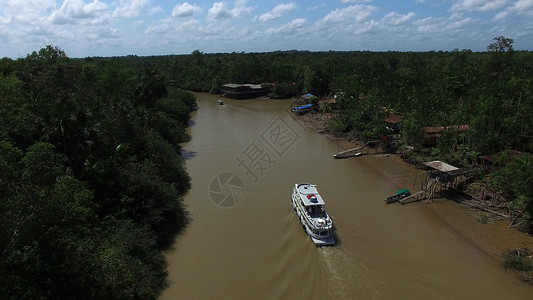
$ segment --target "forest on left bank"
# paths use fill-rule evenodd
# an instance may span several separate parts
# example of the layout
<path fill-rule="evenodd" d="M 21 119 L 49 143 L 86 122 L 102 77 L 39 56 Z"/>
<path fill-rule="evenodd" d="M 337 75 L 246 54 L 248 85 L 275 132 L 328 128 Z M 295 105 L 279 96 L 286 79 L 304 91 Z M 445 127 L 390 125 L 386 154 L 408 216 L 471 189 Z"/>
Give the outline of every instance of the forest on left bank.
<path fill-rule="evenodd" d="M 155 299 L 166 284 L 166 266 L 160 250 L 171 243 L 174 236 L 187 223 L 187 213 L 182 198 L 191 182 L 180 154 L 180 143 L 190 139 L 186 131 L 190 113 L 195 107 L 196 99 L 191 93 L 167 86 L 163 76 L 148 66 L 128 64 L 127 60 L 90 58 L 82 59 L 69 58 L 59 47 L 47 46 L 17 60 L 6 58 L 0 60 L 0 295 L 3 299 L 41 298 L 60 299 Z"/>

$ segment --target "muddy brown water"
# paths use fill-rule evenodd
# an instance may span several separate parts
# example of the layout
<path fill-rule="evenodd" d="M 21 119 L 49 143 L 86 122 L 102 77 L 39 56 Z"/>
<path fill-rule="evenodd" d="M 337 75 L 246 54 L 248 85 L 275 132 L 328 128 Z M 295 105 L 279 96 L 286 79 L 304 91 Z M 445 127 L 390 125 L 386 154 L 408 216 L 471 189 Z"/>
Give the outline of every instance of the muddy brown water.
<path fill-rule="evenodd" d="M 225 105 L 217 105 L 218 96 L 198 93 L 199 110 L 193 113 L 190 131 L 192 140 L 184 145 L 184 155 L 193 184 L 185 199 L 192 221 L 176 239 L 172 248 L 164 253 L 168 264 L 168 288 L 164 290 L 161 299 L 446 299 L 532 299 L 533 288 L 503 270 L 496 261 L 471 244 L 421 205 L 385 205 L 383 199 L 409 184 L 416 175 L 415 170 L 386 155 L 369 155 L 339 160 L 332 158 L 339 146 L 305 126 L 289 112 L 290 100 L 238 100 L 224 99 Z M 327 210 L 334 222 L 338 242 L 337 246 L 317 248 L 303 230 L 290 204 L 290 197 L 294 183 L 314 182 L 325 201 Z"/>

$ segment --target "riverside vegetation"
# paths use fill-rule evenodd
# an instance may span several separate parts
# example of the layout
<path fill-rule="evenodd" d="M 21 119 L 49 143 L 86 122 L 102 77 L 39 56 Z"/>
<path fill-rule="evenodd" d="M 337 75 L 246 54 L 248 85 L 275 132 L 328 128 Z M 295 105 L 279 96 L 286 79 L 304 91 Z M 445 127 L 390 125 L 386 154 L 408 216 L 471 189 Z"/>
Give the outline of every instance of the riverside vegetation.
<path fill-rule="evenodd" d="M 387 133 L 383 123 L 384 117 L 391 113 L 404 115 L 400 147 L 410 146 L 404 157 L 414 164 L 436 158 L 461 166 L 471 165 L 478 156 L 513 149 L 526 153 L 512 158 L 503 156 L 495 162 L 501 166 L 496 172 L 479 175 L 489 186 L 512 201 L 521 229 L 533 231 L 533 161 L 530 154 L 533 147 L 533 52 L 513 51 L 513 39 L 498 36 L 484 53 L 465 50 L 418 52 L 321 52 L 289 51 L 265 53 L 237 53 L 205 54 L 197 50 L 189 55 L 139 57 L 135 56 L 79 59 L 68 58 L 60 48 L 49 46 L 16 60 L 0 59 L 0 191 L 2 198 L 0 205 L 0 296 L 4 299 L 34 298 L 75 299 L 92 298 L 155 299 L 166 284 L 165 264 L 160 252 L 187 222 L 187 213 L 182 201 L 190 181 L 180 154 L 180 143 L 189 139 L 186 130 L 190 112 L 195 106 L 195 97 L 185 90 L 218 93 L 224 83 L 262 83 L 273 98 L 286 98 L 309 92 L 321 97 L 336 94 L 338 107 L 329 125 L 330 131 L 351 134 L 362 140 L 370 140 Z M 424 148 L 422 129 L 426 126 L 447 126 L 435 148 Z M 532 264 L 524 260 L 524 249 L 517 260 L 512 250 L 504 254 L 505 267 L 523 269 Z M 467 123 L 471 129 L 461 134 L 452 128 Z"/>
<path fill-rule="evenodd" d="M 188 92 L 172 88 L 167 89 L 163 77 L 153 69 L 130 65 L 121 60 L 71 59 L 57 47 L 48 46 L 16 61 L 4 58 L 0 62 L 0 254 L 0 299 L 155 299 L 166 284 L 166 267 L 160 249 L 168 245 L 188 219 L 182 199 L 190 181 L 180 154 L 179 143 L 190 139 L 186 132 L 190 112 L 195 104 L 195 97 Z"/>

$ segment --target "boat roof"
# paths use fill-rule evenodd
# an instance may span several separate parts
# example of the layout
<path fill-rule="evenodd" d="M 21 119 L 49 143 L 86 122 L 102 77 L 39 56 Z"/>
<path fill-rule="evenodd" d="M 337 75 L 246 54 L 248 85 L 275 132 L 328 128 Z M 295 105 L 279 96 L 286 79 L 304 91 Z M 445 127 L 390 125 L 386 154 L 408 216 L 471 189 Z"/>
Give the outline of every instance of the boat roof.
<path fill-rule="evenodd" d="M 441 161 L 433 161 L 429 162 L 425 162 L 424 165 L 444 173 L 452 171 L 458 170 L 458 168 L 454 166 L 448 164 Z"/>
<path fill-rule="evenodd" d="M 396 191 L 397 196 L 398 195 L 402 194 L 406 192 L 410 192 L 409 189 L 403 189 Z"/>
<path fill-rule="evenodd" d="M 297 188 L 301 198 L 304 205 L 304 206 L 325 205 L 325 203 L 320 195 L 317 190 L 316 185 L 309 184 L 305 183 L 297 184 Z M 316 197 L 311 197 L 314 196 Z"/>

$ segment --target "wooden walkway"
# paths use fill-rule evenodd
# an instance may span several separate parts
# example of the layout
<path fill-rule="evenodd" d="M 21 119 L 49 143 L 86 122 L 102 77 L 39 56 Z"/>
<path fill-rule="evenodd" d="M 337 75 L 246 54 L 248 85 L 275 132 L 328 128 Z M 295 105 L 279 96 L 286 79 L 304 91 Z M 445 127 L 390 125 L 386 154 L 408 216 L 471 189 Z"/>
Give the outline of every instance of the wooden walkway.
<path fill-rule="evenodd" d="M 333 156 L 335 157 L 333 158 L 342 158 L 353 157 L 362 155 L 362 151 L 363 149 L 371 144 L 377 143 L 380 141 L 369 141 L 367 142 L 361 146 L 347 150 L 339 152 Z"/>
<path fill-rule="evenodd" d="M 412 202 L 415 202 L 420 201 L 419 196 L 425 192 L 424 189 L 413 194 L 398 201 L 399 203 L 404 204 Z"/>
<path fill-rule="evenodd" d="M 422 201 L 420 200 L 426 199 L 426 203 L 427 203 L 432 199 L 434 198 L 436 189 L 437 187 L 437 181 L 433 179 L 430 179 L 421 190 L 409 196 L 398 201 L 400 203 L 403 205 L 408 203 Z M 429 192 L 429 196 L 427 195 Z"/>

